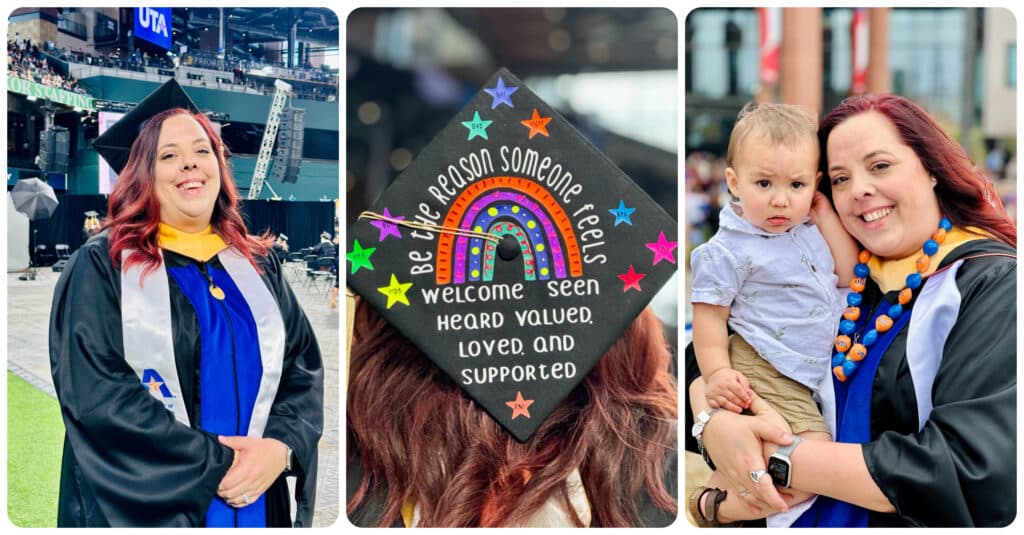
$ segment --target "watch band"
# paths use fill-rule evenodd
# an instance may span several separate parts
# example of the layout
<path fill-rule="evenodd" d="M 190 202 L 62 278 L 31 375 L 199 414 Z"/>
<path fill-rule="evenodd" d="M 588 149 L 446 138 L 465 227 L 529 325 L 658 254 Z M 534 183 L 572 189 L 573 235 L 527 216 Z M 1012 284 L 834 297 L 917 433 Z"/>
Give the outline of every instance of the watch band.
<path fill-rule="evenodd" d="M 798 436 L 793 434 L 793 441 L 789 445 L 781 446 L 777 448 L 773 455 L 776 455 L 784 457 L 788 460 L 795 447 L 803 440 Z"/>
<path fill-rule="evenodd" d="M 715 470 L 716 468 L 707 451 L 702 437 L 704 428 L 713 416 L 723 408 L 719 407 L 711 410 L 712 411 L 704 410 L 700 411 L 695 419 L 695 422 L 691 430 L 691 434 L 695 439 L 702 458 L 711 470 Z"/>

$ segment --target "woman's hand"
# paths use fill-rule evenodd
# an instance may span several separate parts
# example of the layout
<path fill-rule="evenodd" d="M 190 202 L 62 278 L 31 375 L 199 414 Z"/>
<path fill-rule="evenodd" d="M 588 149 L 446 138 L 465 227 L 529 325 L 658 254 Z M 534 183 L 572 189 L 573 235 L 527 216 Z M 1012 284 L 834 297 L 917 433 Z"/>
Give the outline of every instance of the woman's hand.
<path fill-rule="evenodd" d="M 763 473 L 756 484 L 750 474 L 766 468 L 763 443 L 768 442 L 781 445 L 790 443 L 789 427 L 785 420 L 754 392 L 750 409 L 754 416 L 737 415 L 726 411 L 720 412 L 705 425 L 702 437 L 704 444 L 715 463 L 718 471 L 726 478 L 730 498 L 735 494 L 761 514 L 753 518 L 759 518 L 771 513 L 788 510 L 788 506 L 773 484 L 770 476 Z"/>
<path fill-rule="evenodd" d="M 827 196 L 820 191 L 816 191 L 813 197 L 809 215 L 811 222 L 820 227 L 824 223 L 839 222 L 837 214 Z"/>
<path fill-rule="evenodd" d="M 234 462 L 222 480 L 218 488 L 218 495 L 233 507 L 244 507 L 257 500 L 284 471 L 287 465 L 287 447 L 278 440 L 270 438 L 256 438 L 240 436 L 219 436 L 220 443 L 235 450 Z"/>

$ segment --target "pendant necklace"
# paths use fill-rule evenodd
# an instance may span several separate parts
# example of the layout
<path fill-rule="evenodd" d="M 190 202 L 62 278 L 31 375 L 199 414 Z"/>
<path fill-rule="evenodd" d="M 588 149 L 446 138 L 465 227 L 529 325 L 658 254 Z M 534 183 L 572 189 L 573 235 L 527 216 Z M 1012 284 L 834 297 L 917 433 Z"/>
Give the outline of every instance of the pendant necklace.
<path fill-rule="evenodd" d="M 205 262 L 201 263 L 201 267 L 200 271 L 209 284 L 209 292 L 215 299 L 220 300 L 224 300 L 225 294 L 223 290 L 215 284 L 211 277 L 207 271 L 207 267 Z"/>

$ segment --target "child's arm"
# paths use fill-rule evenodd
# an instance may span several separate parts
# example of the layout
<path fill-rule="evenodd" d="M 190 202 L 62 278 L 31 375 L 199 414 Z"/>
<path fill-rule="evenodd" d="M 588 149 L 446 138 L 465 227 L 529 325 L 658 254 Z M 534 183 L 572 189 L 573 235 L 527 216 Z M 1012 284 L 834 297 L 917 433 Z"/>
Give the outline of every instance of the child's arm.
<path fill-rule="evenodd" d="M 693 302 L 693 344 L 699 368 L 707 386 L 706 397 L 712 408 L 720 407 L 739 413 L 750 405 L 749 383 L 741 373 L 731 368 L 728 347 L 729 343 L 727 325 L 730 309 L 726 307 L 697 302 Z"/>
<path fill-rule="evenodd" d="M 838 216 L 825 195 L 819 191 L 815 193 L 810 213 L 812 221 L 818 228 L 829 247 L 833 258 L 838 278 L 837 287 L 843 288 L 848 287 L 853 276 L 853 269 L 857 262 L 859 247 L 857 243 L 844 228 Z"/>

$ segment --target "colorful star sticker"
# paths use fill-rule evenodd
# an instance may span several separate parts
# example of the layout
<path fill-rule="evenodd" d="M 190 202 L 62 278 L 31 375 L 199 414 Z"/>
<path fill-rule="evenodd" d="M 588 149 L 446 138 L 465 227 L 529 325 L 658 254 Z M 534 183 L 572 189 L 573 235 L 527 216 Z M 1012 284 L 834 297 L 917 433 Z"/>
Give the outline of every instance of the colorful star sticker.
<path fill-rule="evenodd" d="M 628 208 L 624 205 L 624 201 L 620 200 L 619 206 L 617 208 L 608 210 L 616 217 L 615 224 L 616 227 L 621 223 L 625 223 L 631 226 L 632 225 L 630 217 L 637 208 Z"/>
<path fill-rule="evenodd" d="M 163 382 L 158 381 L 154 378 L 151 378 L 150 382 L 145 383 L 149 388 L 149 393 L 155 395 L 161 393 L 161 385 L 163 385 Z"/>
<path fill-rule="evenodd" d="M 653 265 L 657 265 L 661 260 L 666 260 L 674 264 L 677 263 L 672 252 L 677 246 L 677 242 L 667 241 L 663 231 L 660 231 L 658 242 L 647 243 L 645 246 L 654 252 Z"/>
<path fill-rule="evenodd" d="M 486 129 L 494 121 L 488 120 L 482 120 L 478 112 L 475 110 L 473 120 L 464 122 L 461 123 L 469 129 L 467 141 L 479 136 L 486 140 L 488 137 Z"/>
<path fill-rule="evenodd" d="M 492 110 L 496 108 L 498 105 L 503 103 L 507 105 L 511 108 L 514 108 L 510 96 L 518 90 L 518 87 L 514 86 L 505 86 L 503 79 L 500 76 L 497 85 L 493 88 L 484 88 L 484 91 L 493 96 Z"/>
<path fill-rule="evenodd" d="M 370 261 L 370 256 L 375 252 L 376 248 L 363 248 L 358 240 L 354 240 L 353 248 L 352 251 L 346 254 L 346 259 L 352 263 L 350 274 L 354 274 L 361 267 L 365 268 L 372 271 L 374 267 Z"/>
<path fill-rule="evenodd" d="M 631 289 L 635 289 L 638 293 L 642 291 L 639 282 L 646 277 L 646 274 L 635 272 L 633 265 L 629 265 L 629 270 L 625 273 L 617 275 L 618 278 L 624 282 L 624 286 L 623 291 L 624 293 Z"/>
<path fill-rule="evenodd" d="M 397 302 L 409 306 L 410 304 L 405 293 L 411 288 L 412 283 L 400 283 L 394 274 L 391 274 L 390 282 L 389 286 L 377 288 L 379 292 L 387 296 L 387 301 L 386 308 L 389 309 Z"/>
<path fill-rule="evenodd" d="M 379 229 L 379 241 L 383 242 L 388 236 L 394 236 L 400 239 L 402 238 L 398 228 L 398 225 L 389 221 L 381 220 L 371 221 L 371 224 Z M 390 214 L 389 210 L 385 207 L 382 215 L 387 218 L 395 220 L 404 220 L 405 216 L 394 216 Z"/>
<path fill-rule="evenodd" d="M 536 107 L 533 110 L 533 115 L 531 119 L 521 121 L 522 124 L 530 129 L 529 135 L 529 139 L 531 139 L 537 134 L 541 134 L 546 137 L 550 137 L 545 126 L 553 119 L 550 117 L 540 117 Z"/>
<path fill-rule="evenodd" d="M 514 419 L 521 415 L 527 418 L 532 418 L 528 410 L 529 406 L 533 404 L 535 400 L 527 400 L 523 399 L 521 392 L 517 391 L 516 399 L 505 403 L 508 406 L 513 409 L 512 419 Z"/>

